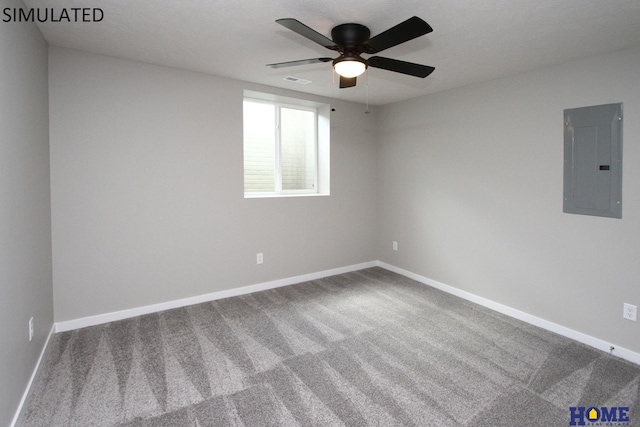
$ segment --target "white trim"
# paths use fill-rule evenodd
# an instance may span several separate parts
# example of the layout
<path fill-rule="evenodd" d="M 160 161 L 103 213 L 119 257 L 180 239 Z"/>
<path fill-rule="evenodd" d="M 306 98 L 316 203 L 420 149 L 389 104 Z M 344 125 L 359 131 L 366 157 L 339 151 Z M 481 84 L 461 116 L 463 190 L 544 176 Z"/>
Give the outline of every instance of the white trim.
<path fill-rule="evenodd" d="M 363 263 L 257 284 L 207 294 L 158 304 L 67 321 L 54 323 L 48 336 L 19 405 L 10 427 L 14 427 L 19 418 L 51 338 L 54 333 L 67 331 L 110 322 L 169 309 L 181 307 L 276 288 L 377 266 L 402 275 L 432 287 L 506 315 L 566 337 L 640 365 L 640 354 L 630 350 L 515 309 L 476 295 L 414 273 L 381 261 L 373 261 Z M 613 352 L 608 351 L 612 345 L 616 348 Z"/>
<path fill-rule="evenodd" d="M 51 338 L 56 331 L 56 326 L 53 324 L 45 342 L 42 349 L 32 374 L 27 385 L 10 426 L 10 427 L 14 427 L 22 414 L 23 406 L 26 401 L 27 397 L 29 396 L 30 390 L 45 354 L 46 351 Z"/>
<path fill-rule="evenodd" d="M 56 332 L 62 332 L 106 323 L 133 317 L 157 312 L 230 297 L 237 296 L 294 284 L 359 270 L 376 266 L 376 261 L 369 262 L 348 266 L 267 282 L 222 291 L 151 305 L 114 312 L 55 323 Z"/>
<path fill-rule="evenodd" d="M 389 264 L 379 261 L 375 264 L 380 267 L 402 275 L 432 287 L 506 315 L 577 341 L 597 349 L 614 355 L 631 362 L 640 365 L 640 353 L 638 353 L 617 345 L 569 328 L 532 315 L 476 295 L 442 283 Z M 616 349 L 609 351 L 612 346 Z"/>
<path fill-rule="evenodd" d="M 261 193 L 244 193 L 244 198 L 247 199 L 273 198 L 302 197 L 330 196 L 326 193 L 315 193 L 317 192 L 309 193 L 274 193 L 276 192 L 270 193 L 263 192 Z"/>
<path fill-rule="evenodd" d="M 377 266 L 397 273 L 427 285 L 514 318 L 574 340 L 640 365 L 640 354 L 631 350 L 555 323 L 512 308 L 496 302 L 428 278 L 381 261 L 372 261 L 363 263 L 297 276 L 196 296 L 152 305 L 60 322 L 54 324 L 55 332 L 62 332 L 101 324 L 165 310 L 247 294 L 322 278 Z M 612 345 L 616 350 L 610 351 Z"/>

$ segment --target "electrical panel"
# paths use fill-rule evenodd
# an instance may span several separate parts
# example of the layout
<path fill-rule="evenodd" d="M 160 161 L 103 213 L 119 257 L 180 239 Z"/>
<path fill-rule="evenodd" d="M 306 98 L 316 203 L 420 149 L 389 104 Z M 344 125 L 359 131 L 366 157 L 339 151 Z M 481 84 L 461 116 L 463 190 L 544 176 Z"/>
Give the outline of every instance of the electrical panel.
<path fill-rule="evenodd" d="M 622 218 L 622 132 L 623 114 L 622 103 L 617 103 L 564 110 L 564 197 L 563 212 L 568 213 L 618 218 Z"/>

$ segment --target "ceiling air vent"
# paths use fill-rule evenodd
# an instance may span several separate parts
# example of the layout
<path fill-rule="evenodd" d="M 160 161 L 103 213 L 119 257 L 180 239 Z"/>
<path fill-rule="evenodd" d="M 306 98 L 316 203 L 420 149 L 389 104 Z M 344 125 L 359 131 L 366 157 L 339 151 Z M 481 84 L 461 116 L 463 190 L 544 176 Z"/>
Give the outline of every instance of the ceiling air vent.
<path fill-rule="evenodd" d="M 305 85 L 311 83 L 311 81 L 309 80 L 299 78 L 292 76 L 288 76 L 284 78 L 284 80 L 295 83 L 299 84 L 303 84 Z"/>

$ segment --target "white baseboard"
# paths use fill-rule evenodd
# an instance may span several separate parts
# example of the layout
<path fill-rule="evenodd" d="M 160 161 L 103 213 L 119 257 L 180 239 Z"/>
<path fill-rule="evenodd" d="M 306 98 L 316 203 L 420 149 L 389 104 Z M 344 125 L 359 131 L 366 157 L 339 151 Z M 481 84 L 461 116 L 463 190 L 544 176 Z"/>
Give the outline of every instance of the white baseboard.
<path fill-rule="evenodd" d="M 515 309 L 476 295 L 394 266 L 378 260 L 377 265 L 383 268 L 407 277 L 432 287 L 506 315 L 566 337 L 614 355 L 631 362 L 640 365 L 640 353 L 638 353 L 617 345 L 549 321 Z M 614 351 L 609 350 L 613 345 Z"/>
<path fill-rule="evenodd" d="M 411 272 L 381 261 L 373 261 L 277 280 L 173 301 L 125 310 L 56 323 L 52 327 L 45 343 L 12 422 L 10 426 L 14 427 L 20 418 L 24 404 L 27 398 L 51 338 L 54 333 L 67 331 L 101 324 L 137 316 L 180 307 L 276 288 L 377 266 L 402 275 L 432 287 L 506 315 L 553 332 L 640 365 L 640 354 L 622 347 L 571 329 L 459 289 Z M 612 345 L 616 350 L 610 351 Z"/>
<path fill-rule="evenodd" d="M 40 368 L 40 365 L 43 359 L 49 344 L 51 338 L 54 334 L 56 332 L 55 325 L 53 325 L 49 333 L 41 351 L 35 367 L 24 392 L 12 421 L 9 427 L 14 427 L 20 418 L 22 414 L 23 407 L 26 400 L 29 395 L 34 380 Z"/>
<path fill-rule="evenodd" d="M 55 323 L 53 332 L 62 332 L 106 323 L 133 317 L 220 299 L 247 294 L 322 278 L 377 266 L 397 273 L 427 285 L 501 313 L 566 337 L 640 365 L 640 354 L 620 346 L 532 315 L 479 296 L 442 283 L 381 261 L 373 261 L 297 276 L 197 296 L 141 307 Z M 614 351 L 609 350 L 613 345 Z"/>
<path fill-rule="evenodd" d="M 231 289 L 152 305 L 103 314 L 55 323 L 55 332 L 62 332 L 106 323 L 142 315 L 216 300 L 236 296 L 243 295 L 317 279 L 359 270 L 376 266 L 376 261 L 347 266 L 278 280 Z"/>

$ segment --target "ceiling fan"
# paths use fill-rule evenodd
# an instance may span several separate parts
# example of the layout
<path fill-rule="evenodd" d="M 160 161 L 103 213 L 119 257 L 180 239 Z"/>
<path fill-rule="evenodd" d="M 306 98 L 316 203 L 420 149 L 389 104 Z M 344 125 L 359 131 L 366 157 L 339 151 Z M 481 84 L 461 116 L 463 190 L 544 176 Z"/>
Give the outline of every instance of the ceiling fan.
<path fill-rule="evenodd" d="M 424 78 L 434 71 L 434 67 L 377 56 L 373 56 L 366 59 L 361 57 L 361 54 L 374 54 L 434 31 L 430 25 L 418 17 L 415 16 L 371 38 L 369 29 L 364 25 L 353 23 L 340 24 L 331 30 L 331 40 L 295 19 L 291 18 L 277 19 L 277 23 L 331 50 L 339 52 L 341 56 L 334 58 L 325 57 L 277 63 L 266 65 L 272 68 L 276 68 L 317 63 L 332 62 L 335 70 L 340 76 L 340 88 L 346 88 L 355 86 L 357 77 L 363 73 L 369 66 L 418 77 Z"/>

